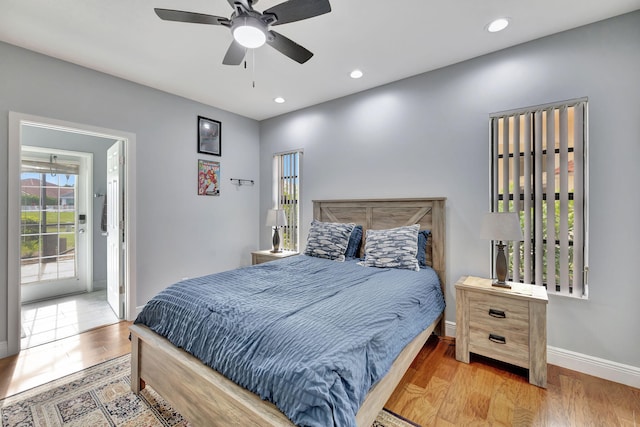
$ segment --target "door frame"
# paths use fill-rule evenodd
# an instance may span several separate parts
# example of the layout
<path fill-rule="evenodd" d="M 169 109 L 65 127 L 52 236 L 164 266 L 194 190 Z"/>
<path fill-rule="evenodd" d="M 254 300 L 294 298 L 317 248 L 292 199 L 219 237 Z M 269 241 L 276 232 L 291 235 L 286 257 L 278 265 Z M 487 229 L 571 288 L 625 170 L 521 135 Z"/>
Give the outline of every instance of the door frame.
<path fill-rule="evenodd" d="M 21 125 L 28 125 L 106 138 L 122 140 L 124 144 L 125 162 L 124 168 L 125 238 L 124 274 L 125 296 L 125 305 L 124 312 L 126 320 L 134 320 L 136 312 L 135 302 L 136 288 L 136 243 L 134 230 L 136 229 L 136 214 L 135 145 L 136 137 L 133 133 L 71 122 L 10 111 L 8 125 L 8 234 L 7 249 L 8 253 L 7 276 L 8 289 L 7 296 L 7 355 L 17 354 L 20 350 L 21 311 L 20 286 L 20 205 Z"/>

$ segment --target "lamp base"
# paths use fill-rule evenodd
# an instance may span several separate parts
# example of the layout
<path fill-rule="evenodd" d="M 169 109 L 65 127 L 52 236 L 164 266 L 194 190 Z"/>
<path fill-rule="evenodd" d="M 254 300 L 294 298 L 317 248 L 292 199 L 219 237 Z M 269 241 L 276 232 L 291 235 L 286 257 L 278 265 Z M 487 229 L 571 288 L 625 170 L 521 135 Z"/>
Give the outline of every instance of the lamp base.
<path fill-rule="evenodd" d="M 272 241 L 273 247 L 273 249 L 269 252 L 274 253 L 278 253 L 282 252 L 282 251 L 280 247 L 280 240 L 278 227 L 274 227 L 274 232 Z"/>
<path fill-rule="evenodd" d="M 508 283 L 504 282 L 500 282 L 496 280 L 492 284 L 493 287 L 497 287 L 507 289 L 511 289 L 512 287 Z"/>
<path fill-rule="evenodd" d="M 495 269 L 497 278 L 492 284 L 492 286 L 497 287 L 508 289 L 512 289 L 510 285 L 506 283 L 507 270 L 507 266 L 506 257 L 504 251 L 505 245 L 500 241 L 496 244 L 498 251 L 497 250 Z"/>

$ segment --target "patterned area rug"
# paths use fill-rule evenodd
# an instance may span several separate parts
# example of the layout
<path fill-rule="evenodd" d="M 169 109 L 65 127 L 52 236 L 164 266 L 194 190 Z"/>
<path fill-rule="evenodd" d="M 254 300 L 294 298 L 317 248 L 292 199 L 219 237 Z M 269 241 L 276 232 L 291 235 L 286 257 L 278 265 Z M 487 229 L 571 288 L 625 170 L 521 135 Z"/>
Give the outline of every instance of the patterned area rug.
<path fill-rule="evenodd" d="M 176 427 L 191 425 L 151 388 L 147 387 L 137 396 L 130 391 L 130 356 L 126 355 L 10 397 L 0 401 L 0 410 L 3 427 L 49 426 L 90 427 L 102 426 L 143 427 L 159 426 Z M 417 426 L 383 409 L 378 416 L 372 427 L 414 427 Z"/>

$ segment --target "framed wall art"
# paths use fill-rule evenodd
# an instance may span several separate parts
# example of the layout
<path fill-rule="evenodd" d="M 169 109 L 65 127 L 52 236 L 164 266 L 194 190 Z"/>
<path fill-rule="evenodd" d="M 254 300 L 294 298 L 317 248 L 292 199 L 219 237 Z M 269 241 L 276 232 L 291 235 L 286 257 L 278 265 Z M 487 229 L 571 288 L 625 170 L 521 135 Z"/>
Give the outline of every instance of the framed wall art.
<path fill-rule="evenodd" d="M 221 156 L 221 122 L 216 120 L 210 119 L 200 116 L 198 116 L 198 153 L 208 154 L 212 155 Z"/>
<path fill-rule="evenodd" d="M 220 196 L 220 162 L 216 162 L 198 159 L 198 195 L 207 196 Z"/>

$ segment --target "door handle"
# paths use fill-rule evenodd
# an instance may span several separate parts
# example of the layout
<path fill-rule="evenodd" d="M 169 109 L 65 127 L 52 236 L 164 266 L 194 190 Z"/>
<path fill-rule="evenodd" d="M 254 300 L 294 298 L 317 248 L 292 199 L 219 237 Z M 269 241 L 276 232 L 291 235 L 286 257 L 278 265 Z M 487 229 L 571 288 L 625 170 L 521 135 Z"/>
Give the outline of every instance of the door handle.
<path fill-rule="evenodd" d="M 78 232 L 79 234 L 83 234 L 85 233 L 85 229 L 79 229 Z"/>

